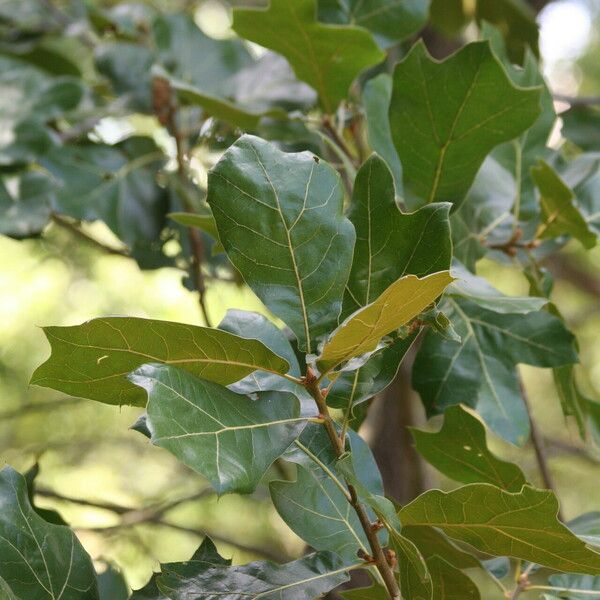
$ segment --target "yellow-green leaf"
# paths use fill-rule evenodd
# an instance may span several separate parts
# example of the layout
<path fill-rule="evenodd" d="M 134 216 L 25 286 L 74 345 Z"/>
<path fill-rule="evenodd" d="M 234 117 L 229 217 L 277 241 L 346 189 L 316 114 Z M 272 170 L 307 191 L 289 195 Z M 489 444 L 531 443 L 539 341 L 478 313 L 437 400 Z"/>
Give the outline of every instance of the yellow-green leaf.
<path fill-rule="evenodd" d="M 399 279 L 392 284 L 373 302 L 353 313 L 335 330 L 324 345 L 320 356 L 316 362 L 320 372 L 327 372 L 345 361 L 374 350 L 381 338 L 409 322 L 435 300 L 453 280 L 448 271 L 443 271 L 421 278 L 411 275 Z"/>

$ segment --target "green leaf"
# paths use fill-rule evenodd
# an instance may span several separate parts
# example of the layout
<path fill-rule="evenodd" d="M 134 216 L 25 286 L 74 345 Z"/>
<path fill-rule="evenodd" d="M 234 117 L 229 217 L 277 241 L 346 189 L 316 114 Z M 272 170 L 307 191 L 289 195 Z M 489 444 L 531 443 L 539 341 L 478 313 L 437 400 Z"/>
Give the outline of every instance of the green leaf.
<path fill-rule="evenodd" d="M 374 301 L 395 281 L 409 274 L 420 277 L 449 269 L 452 252 L 448 216 L 450 204 L 432 204 L 413 213 L 405 214 L 400 211 L 396 202 L 392 174 L 383 160 L 378 155 L 372 155 L 363 165 L 357 174 L 349 217 L 356 230 L 356 241 L 352 266 L 345 295 L 342 314 L 345 316 Z"/>
<path fill-rule="evenodd" d="M 284 598 L 288 600 L 303 600 L 320 596 L 349 579 L 347 572 L 349 566 L 333 553 L 321 552 L 308 555 L 298 560 L 282 565 L 264 561 L 260 561 L 240 566 L 220 566 L 206 568 L 191 577 L 168 573 L 158 578 L 158 586 L 172 600 L 210 599 L 217 598 L 224 600 L 277 600 Z"/>
<path fill-rule="evenodd" d="M 345 600 L 388 600 L 389 596 L 385 587 L 376 584 L 366 588 L 359 588 L 341 592 L 338 594 Z"/>
<path fill-rule="evenodd" d="M 484 161 L 465 200 L 451 216 L 451 224 L 454 258 L 460 261 L 473 273 L 476 269 L 476 262 L 490 250 L 484 243 L 505 242 L 512 234 L 512 217 L 510 210 L 516 198 L 517 190 L 514 176 L 489 155 Z"/>
<path fill-rule="evenodd" d="M 600 153 L 585 153 L 578 156 L 570 163 L 565 171 L 561 175 L 568 186 L 572 188 L 576 196 L 578 204 L 585 215 L 586 220 L 597 235 L 600 234 Z"/>
<path fill-rule="evenodd" d="M 471 273 L 455 260 L 452 266 L 452 275 L 457 279 L 447 288 L 447 295 L 465 298 L 475 302 L 481 307 L 494 312 L 506 314 L 520 313 L 524 314 L 539 310 L 549 302 L 547 298 L 527 296 L 523 297 L 516 297 L 506 296 L 489 284 L 486 280 Z"/>
<path fill-rule="evenodd" d="M 448 493 L 432 490 L 422 495 L 401 510 L 399 514 L 404 527 L 415 525 L 427 525 L 439 528 L 452 538 L 466 543 L 480 551 L 496 556 L 509 556 L 536 563 L 555 570 L 581 572 L 592 574 L 600 573 L 600 555 L 591 550 L 562 524 L 557 520 L 558 504 L 554 493 L 525 486 L 520 493 L 509 493 L 488 484 L 471 484 Z"/>
<path fill-rule="evenodd" d="M 530 50 L 537 56 L 539 52 L 538 44 L 539 32 L 539 27 L 536 21 L 536 14 L 532 7 L 524 0 L 477 0 L 476 5 L 476 18 L 478 22 L 484 20 L 495 24 L 503 33 L 510 57 L 513 62 L 522 63 L 524 57 Z"/>
<path fill-rule="evenodd" d="M 427 562 L 427 566 L 432 579 L 433 589 L 433 597 L 437 600 L 480 600 L 481 596 L 477 587 L 469 577 L 450 564 L 443 558 L 438 556 L 433 556 Z"/>
<path fill-rule="evenodd" d="M 271 0 L 268 9 L 235 9 L 233 15 L 233 29 L 242 37 L 282 54 L 289 62 L 298 78 L 312 86 L 317 92 L 323 109 L 328 113 L 333 113 L 341 100 L 345 98 L 351 84 L 361 71 L 382 61 L 385 57 L 367 31 L 359 27 L 321 24 L 316 19 L 316 0 Z"/>
<path fill-rule="evenodd" d="M 525 89 L 514 86 L 491 50 L 488 42 L 476 42 L 467 45 L 443 62 L 436 62 L 428 54 L 423 43 L 416 44 L 404 60 L 397 65 L 394 75 L 394 88 L 390 110 L 392 135 L 403 167 L 406 199 L 410 207 L 441 200 L 459 204 L 469 189 L 485 157 L 496 145 L 514 138 L 529 127 L 539 115 L 540 88 Z"/>
<path fill-rule="evenodd" d="M 67 527 L 46 522 L 35 512 L 29 501 L 25 478 L 7 465 L 0 472 L 0 577 L 15 597 L 30 600 L 98 600 L 96 577 L 91 560 L 72 531 Z"/>
<path fill-rule="evenodd" d="M 545 596 L 550 600 L 596 600 L 600 599 L 600 576 L 568 574 L 554 574 L 549 577 L 548 584 L 556 589 L 551 592 L 553 593 Z M 594 590 L 598 593 L 593 594 Z M 579 591 L 583 593 L 576 593 Z"/>
<path fill-rule="evenodd" d="M 433 433 L 411 428 L 417 451 L 431 464 L 446 476 L 463 483 L 474 483 L 478 482 L 489 483 L 511 492 L 518 492 L 527 481 L 518 466 L 499 459 L 487 449 L 485 428 L 477 418 L 459 405 L 448 408 L 445 412 L 443 425 L 439 432 Z"/>
<path fill-rule="evenodd" d="M 386 73 L 382 73 L 367 81 L 363 89 L 363 102 L 366 118 L 368 140 L 371 148 L 385 160 L 393 175 L 396 192 L 399 196 L 403 196 L 402 166 L 392 139 L 388 115 L 390 103 L 392 96 L 392 77 Z"/>
<path fill-rule="evenodd" d="M 122 573 L 113 566 L 109 564 L 103 572 L 99 574 L 97 579 L 98 583 L 99 595 L 100 600 L 127 600 L 130 596 L 128 587 Z"/>
<path fill-rule="evenodd" d="M 417 334 L 415 333 L 405 338 L 399 337 L 381 349 L 374 352 L 360 369 L 342 372 L 335 380 L 327 396 L 328 405 L 338 408 L 354 407 L 368 400 L 388 387 L 395 378 L 403 358 L 414 343 Z"/>
<path fill-rule="evenodd" d="M 577 362 L 578 358 L 574 345 L 574 337 L 564 326 L 560 319 L 544 311 L 533 312 L 526 314 L 502 314 L 484 309 L 472 302 L 460 299 L 450 299 L 445 310 L 461 338 L 460 343 L 437 336 L 429 331 L 416 358 L 413 373 L 413 385 L 420 394 L 429 415 L 442 413 L 448 406 L 463 403 L 476 409 L 494 432 L 515 444 L 524 444 L 529 431 L 528 420 L 515 372 L 515 364 L 522 363 L 543 367 L 555 367 Z"/>
<path fill-rule="evenodd" d="M 401 590 L 403 597 L 418 600 L 429 600 L 434 598 L 433 593 L 433 583 L 426 562 L 418 549 L 413 542 L 397 531 L 391 530 L 391 543 L 397 555 L 399 564 L 399 581 Z"/>
<path fill-rule="evenodd" d="M 410 275 L 401 278 L 393 283 L 373 302 L 351 314 L 327 339 L 317 360 L 317 366 L 322 373 L 328 372 L 338 365 L 354 357 L 360 356 L 375 349 L 381 338 L 407 323 L 437 299 L 452 280 L 447 270 L 420 278 Z"/>
<path fill-rule="evenodd" d="M 600 129 L 600 111 L 597 107 L 582 105 L 584 106 L 573 106 L 567 111 L 561 113 L 561 117 L 563 124 L 561 131 L 562 136 L 575 144 L 584 151 L 597 151 L 600 147 L 598 140 L 598 132 Z"/>
<path fill-rule="evenodd" d="M 147 362 L 162 362 L 175 365 L 205 379 L 225 385 L 235 382 L 258 369 L 264 369 L 272 373 L 285 374 L 289 367 L 288 362 L 255 340 L 250 340 L 219 330 L 177 323 L 129 317 L 108 317 L 89 321 L 81 325 L 69 327 L 48 327 L 44 329 L 52 348 L 51 357 L 33 373 L 31 382 L 70 394 L 111 404 L 124 404 L 145 405 L 146 395 L 124 377 L 129 373 Z"/>
<path fill-rule="evenodd" d="M 540 193 L 540 201 L 542 213 L 542 222 L 539 227 L 538 234 L 542 239 L 553 238 L 564 234 L 568 234 L 579 240 L 588 250 L 596 246 L 597 238 L 573 202 L 574 195 L 564 182 L 547 163 L 540 161 L 537 167 L 531 168 L 531 173 Z"/>
<path fill-rule="evenodd" d="M 261 342 L 269 349 L 289 363 L 289 374 L 298 378 L 302 375 L 298 360 L 290 343 L 283 332 L 268 319 L 259 313 L 229 309 L 218 328 L 246 339 L 255 339 Z M 263 371 L 256 371 L 237 382 L 228 386 L 232 391 L 242 394 L 249 394 L 261 391 L 287 391 L 292 393 L 301 401 L 301 414 L 311 417 L 315 415 L 316 407 L 314 400 L 305 387 L 283 378 L 276 374 Z"/>
<path fill-rule="evenodd" d="M 355 558 L 359 549 L 369 553 L 369 544 L 358 517 L 347 499 L 347 488 L 342 475 L 338 470 L 338 461 L 325 430 L 322 425 L 308 424 L 294 447 L 285 456 L 286 460 L 297 463 L 297 478 L 294 482 L 275 481 L 270 484 L 271 498 L 279 514 L 289 527 L 312 547 L 318 550 L 331 550 L 349 560 Z M 383 496 L 383 485 L 378 467 L 368 446 L 356 433 L 349 431 L 352 469 L 364 486 L 375 495 Z"/>
<path fill-rule="evenodd" d="M 298 339 L 300 348 L 309 352 L 316 348 L 316 339 L 335 327 L 340 312 L 343 292 L 350 268 L 355 235 L 353 226 L 342 214 L 343 193 L 339 175 L 332 167 L 308 153 L 286 154 L 267 142 L 252 136 L 242 136 L 223 156 L 209 174 L 208 199 L 216 221 L 220 238 L 232 263 L 240 272 L 248 284 L 269 309 L 287 323 Z"/>
<path fill-rule="evenodd" d="M 4 175 L 0 180 L 0 234 L 19 239 L 39 235 L 49 221 L 54 195 L 54 185 L 51 179 L 41 172 L 30 171 L 13 175 Z"/>
<path fill-rule="evenodd" d="M 418 32 L 426 23 L 428 17 L 430 0 L 319 0 L 318 7 L 318 17 L 320 21 L 338 24 L 350 24 L 366 28 L 373 32 L 376 38 L 383 48 L 403 40 Z"/>
<path fill-rule="evenodd" d="M 166 157 L 151 139 L 146 137 L 131 137 L 114 146 L 102 144 L 85 143 L 67 146 L 44 157 L 41 163 L 56 180 L 56 211 L 80 220 L 92 221 L 101 220 L 126 244 L 130 246 L 157 239 L 165 222 L 167 207 L 167 197 L 165 191 L 155 183 L 156 173 L 164 164 Z"/>
<path fill-rule="evenodd" d="M 177 223 L 184 226 L 197 228 L 209 234 L 216 242 L 211 253 L 216 254 L 225 250 L 219 240 L 217 228 L 214 218 L 211 214 L 204 214 L 180 212 L 181 213 L 170 213 L 168 216 Z"/>
<path fill-rule="evenodd" d="M 287 449 L 306 424 L 306 418 L 300 416 L 298 399 L 291 394 L 283 392 L 263 392 L 255 402 L 249 396 L 239 395 L 217 384 L 197 378 L 191 374 L 168 365 L 143 365 L 128 377 L 131 381 L 148 393 L 147 422 L 153 444 L 166 448 L 188 466 L 207 478 L 219 494 L 232 492 L 251 493 L 272 463 Z"/>

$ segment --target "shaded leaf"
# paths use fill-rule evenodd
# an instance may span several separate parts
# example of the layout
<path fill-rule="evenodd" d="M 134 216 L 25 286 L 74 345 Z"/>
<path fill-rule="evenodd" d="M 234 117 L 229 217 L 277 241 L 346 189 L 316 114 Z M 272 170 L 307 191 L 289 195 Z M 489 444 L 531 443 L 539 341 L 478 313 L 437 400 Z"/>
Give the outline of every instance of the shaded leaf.
<path fill-rule="evenodd" d="M 100 600 L 127 600 L 130 596 L 129 589 L 121 572 L 111 565 L 107 565 L 106 569 L 98 575 L 98 587 Z"/>
<path fill-rule="evenodd" d="M 600 597 L 600 576 L 565 574 L 554 574 L 549 577 L 548 584 L 556 589 L 551 594 L 547 595 L 547 599 L 580 600 L 584 599 L 591 600 L 598 600 Z M 598 594 L 592 594 L 595 590 Z M 583 593 L 576 593 L 579 591 Z"/>
<path fill-rule="evenodd" d="M 306 424 L 306 418 L 300 416 L 298 400 L 292 394 L 283 392 L 263 392 L 255 402 L 250 397 L 237 394 L 217 384 L 197 378 L 189 373 L 167 365 L 144 365 L 129 376 L 130 380 L 148 393 L 147 424 L 153 444 L 166 448 L 188 466 L 207 478 L 219 494 L 231 492 L 251 493 L 272 463 L 287 449 Z"/>
<path fill-rule="evenodd" d="M 320 596 L 348 580 L 347 570 L 349 566 L 333 553 L 322 552 L 308 555 L 298 560 L 282 565 L 264 561 L 255 562 L 240 566 L 226 566 L 206 568 L 192 577 L 184 577 L 168 573 L 160 577 L 158 585 L 172 600 L 250 600 L 259 598 L 263 600 L 278 600 L 284 597 L 288 600 L 303 600 Z"/>
<path fill-rule="evenodd" d="M 39 235 L 49 221 L 54 199 L 54 185 L 51 179 L 41 172 L 30 171 L 14 175 L 5 175 L 0 180 L 0 234 L 19 239 Z"/>
<path fill-rule="evenodd" d="M 600 153 L 585 153 L 576 157 L 561 174 L 564 181 L 574 192 L 576 196 L 578 204 L 587 221 L 596 234 L 600 234 Z"/>
<path fill-rule="evenodd" d="M 508 491 L 518 492 L 527 481 L 518 466 L 499 459 L 487 449 L 485 428 L 478 419 L 460 406 L 460 405 L 448 407 L 444 414 L 444 423 L 439 432 L 433 433 L 411 428 L 417 451 L 431 464 L 446 476 L 463 483 L 473 483 L 480 482 L 493 484 Z"/>
<path fill-rule="evenodd" d="M 553 492 L 526 487 L 519 493 L 509 493 L 488 484 L 471 484 L 448 493 L 432 490 L 422 495 L 401 510 L 399 514 L 404 527 L 415 525 L 427 525 L 437 527 L 453 538 L 469 544 L 478 550 L 493 555 L 507 555 L 539 564 L 555 570 L 592 573 L 600 573 L 600 555 L 591 550 L 562 524 L 557 520 L 558 504 Z"/>
<path fill-rule="evenodd" d="M 401 278 L 394 282 L 373 302 L 351 314 L 329 337 L 324 344 L 316 365 L 322 373 L 327 372 L 343 362 L 376 349 L 381 338 L 407 323 L 438 298 L 452 279 L 447 270 L 420 278 L 410 275 Z"/>
<path fill-rule="evenodd" d="M 345 97 L 352 82 L 361 71 L 382 61 L 385 56 L 378 48 L 371 35 L 360 27 L 321 24 L 316 19 L 316 0 L 271 0 L 268 9 L 235 9 L 233 15 L 233 29 L 242 37 L 282 54 L 288 61 L 299 79 L 306 82 L 316 90 L 323 109 L 328 113 L 333 113 L 341 100 Z"/>
<path fill-rule="evenodd" d="M 339 595 L 345 600 L 388 600 L 389 596 L 385 587 L 375 584 L 370 587 L 354 589 L 340 592 Z"/>
<path fill-rule="evenodd" d="M 252 136 L 242 136 L 223 156 L 209 174 L 208 201 L 213 211 L 221 240 L 233 265 L 238 269 L 248 284 L 271 311 L 284 320 L 296 335 L 301 349 L 309 352 L 316 348 L 316 338 L 335 327 L 340 312 L 343 292 L 350 268 L 355 235 L 353 226 L 342 214 L 343 193 L 339 176 L 333 168 L 308 153 L 285 154 L 267 142 Z"/>
<path fill-rule="evenodd" d="M 403 197 L 402 166 L 392 139 L 388 114 L 392 93 L 392 77 L 386 73 L 381 73 L 365 83 L 362 97 L 366 118 L 368 140 L 371 148 L 383 158 L 393 174 L 396 194 Z"/>
<path fill-rule="evenodd" d="M 539 227 L 537 235 L 543 239 L 553 238 L 565 234 L 571 235 L 577 239 L 588 249 L 592 248 L 596 245 L 597 237 L 595 233 L 591 231 L 589 226 L 573 202 L 574 194 L 556 173 L 547 163 L 540 161 L 537 166 L 531 169 L 532 176 L 539 190 L 542 215 L 542 222 Z"/>
<path fill-rule="evenodd" d="M 362 166 L 356 177 L 349 217 L 356 230 L 356 241 L 352 266 L 344 298 L 343 317 L 374 301 L 394 282 L 404 276 L 411 274 L 420 277 L 449 269 L 452 252 L 448 216 L 451 204 L 432 204 L 412 213 L 401 213 L 396 202 L 392 174 L 383 160 L 378 155 L 372 155 Z"/>
<path fill-rule="evenodd" d="M 600 142 L 598 138 L 598 133 L 600 130 L 600 111 L 596 107 L 583 105 L 584 106 L 573 106 L 567 111 L 561 113 L 561 117 L 563 124 L 561 132 L 563 136 L 578 146 L 585 151 L 596 151 L 600 149 Z"/>
<path fill-rule="evenodd" d="M 56 211 L 77 219 L 89 221 L 102 220 L 126 245 L 133 246 L 157 239 L 164 224 L 167 207 L 167 193 L 156 184 L 155 178 L 158 171 L 164 164 L 166 157 L 151 139 L 146 137 L 131 137 L 114 146 L 102 144 L 85 143 L 67 146 L 44 157 L 41 162 L 53 177 L 56 183 Z"/>
<path fill-rule="evenodd" d="M 384 48 L 405 39 L 418 32 L 426 23 L 429 11 L 430 0 L 368 0 L 319 0 L 318 19 L 327 23 L 346 24 L 351 24 L 367 28 L 374 33 L 375 37 Z"/>
<path fill-rule="evenodd" d="M 417 43 L 403 61 L 397 65 L 394 75 L 394 88 L 390 109 L 392 135 L 403 167 L 406 200 L 412 207 L 441 200 L 459 204 L 469 189 L 484 159 L 494 146 L 514 138 L 529 127 L 539 115 L 540 90 L 536 88 L 522 89 L 513 85 L 487 42 L 476 42 L 467 45 L 443 62 L 436 62 L 428 54 L 423 43 Z"/>
<path fill-rule="evenodd" d="M 437 600 L 480 600 L 481 596 L 477 587 L 469 577 L 443 559 L 442 557 L 434 556 L 427 561 L 427 566 L 432 579 L 434 598 Z"/>
<path fill-rule="evenodd" d="M 92 320 L 77 326 L 67 327 L 48 327 L 44 329 L 52 348 L 51 357 L 35 371 L 30 382 L 52 388 L 66 393 L 112 404 L 132 404 L 142 406 L 146 403 L 146 394 L 128 381 L 124 376 L 147 362 L 162 362 L 175 365 L 205 379 L 226 385 L 241 379 L 258 368 L 281 374 L 286 373 L 289 367 L 288 362 L 274 353 L 257 340 L 250 340 L 219 330 L 177 323 L 129 317 L 109 317 Z"/>
<path fill-rule="evenodd" d="M 543 367 L 555 367 L 573 363 L 578 361 L 573 336 L 558 318 L 544 311 L 531 312 L 524 316 L 520 314 L 502 314 L 487 310 L 472 302 L 460 299 L 450 299 L 445 310 L 461 338 L 461 342 L 444 339 L 428 331 L 415 362 L 413 373 L 413 385 L 420 394 L 429 415 L 442 413 L 448 406 L 463 403 L 477 409 L 492 430 L 512 443 L 523 444 L 528 434 L 528 421 L 515 371 L 515 364 L 522 363 Z"/>
<path fill-rule="evenodd" d="M 391 543 L 397 555 L 399 564 L 399 580 L 401 591 L 404 597 L 416 600 L 429 600 L 434 598 L 433 593 L 433 582 L 426 563 L 419 550 L 413 542 L 397 531 L 391 531 Z"/>
<path fill-rule="evenodd" d="M 346 408 L 349 404 L 353 407 L 368 400 L 388 387 L 394 379 L 404 357 L 414 342 L 417 334 L 415 333 L 405 338 L 399 337 L 371 355 L 364 365 L 355 370 L 342 372 L 335 380 L 327 396 L 327 403 L 331 406 L 338 408 Z"/>
<path fill-rule="evenodd" d="M 67 527 L 46 522 L 34 511 L 29 502 L 25 478 L 7 465 L 0 472 L 0 577 L 15 597 L 30 600 L 98 600 L 96 577 L 91 560 L 72 531 Z"/>

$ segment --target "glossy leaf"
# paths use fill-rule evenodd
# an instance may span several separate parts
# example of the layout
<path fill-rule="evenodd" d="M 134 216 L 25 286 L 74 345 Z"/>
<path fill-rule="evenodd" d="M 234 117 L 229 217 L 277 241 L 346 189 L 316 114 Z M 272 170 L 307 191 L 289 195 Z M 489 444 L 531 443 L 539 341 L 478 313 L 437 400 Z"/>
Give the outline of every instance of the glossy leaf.
<path fill-rule="evenodd" d="M 600 555 L 590 549 L 563 525 L 557 520 L 558 504 L 553 492 L 526 487 L 519 493 L 509 493 L 488 484 L 471 484 L 448 493 L 432 490 L 423 494 L 400 511 L 400 518 L 405 528 L 414 525 L 426 525 L 437 527 L 453 538 L 466 543 L 483 552 L 497 556 L 507 555 L 539 564 L 555 570 L 581 572 L 592 574 L 600 573 Z"/>
<path fill-rule="evenodd" d="M 373 32 L 383 47 L 389 46 L 405 39 L 418 32 L 426 23 L 428 15 L 430 0 L 357 0 L 319 0 L 319 20 L 330 23 L 343 24 L 348 23 L 366 28 Z"/>
<path fill-rule="evenodd" d="M 363 101 L 366 118 L 368 140 L 371 148 L 383 158 L 393 174 L 396 194 L 400 196 L 404 195 L 403 191 L 402 168 L 396 149 L 393 143 L 388 115 L 392 92 L 392 77 L 386 73 L 382 73 L 366 82 L 363 91 Z"/>
<path fill-rule="evenodd" d="M 538 230 L 538 235 L 543 239 L 553 238 L 565 234 L 571 235 L 580 241 L 586 248 L 590 249 L 596 245 L 597 237 L 573 203 L 574 194 L 547 163 L 540 161 L 537 167 L 532 168 L 531 173 L 540 193 L 540 201 L 542 213 L 542 222 Z"/>
<path fill-rule="evenodd" d="M 166 448 L 188 466 L 207 478 L 219 494 L 231 492 L 251 493 L 272 463 L 287 449 L 306 424 L 306 418 L 300 416 L 298 399 L 290 393 L 265 392 L 259 395 L 259 400 L 235 393 L 217 384 L 197 378 L 191 374 L 168 365 L 143 365 L 128 377 L 132 382 L 148 393 L 147 424 L 154 444 Z"/>
<path fill-rule="evenodd" d="M 91 560 L 72 531 L 65 526 L 48 523 L 37 514 L 29 502 L 25 478 L 7 465 L 0 472 L 0 577 L 15 597 L 30 600 L 98 600 L 96 577 Z"/>
<path fill-rule="evenodd" d="M 273 373 L 285 374 L 289 367 L 289 363 L 256 340 L 248 340 L 223 331 L 171 322 L 128 317 L 108 317 L 92 320 L 77 326 L 67 327 L 48 327 L 44 330 L 52 348 L 51 357 L 34 372 L 31 383 L 110 404 L 130 404 L 145 406 L 146 394 L 126 379 L 127 374 L 147 362 L 162 362 L 175 365 L 205 379 L 225 385 L 232 383 L 261 368 Z"/>
<path fill-rule="evenodd" d="M 411 429 L 417 450 L 426 460 L 446 476 L 463 483 L 474 483 L 478 482 L 489 483 L 511 492 L 518 492 L 527 481 L 518 466 L 499 459 L 491 453 L 487 447 L 485 428 L 477 418 L 459 405 L 448 407 L 444 414 L 444 423 L 439 432 L 433 433 L 415 429 Z"/>
<path fill-rule="evenodd" d="M 420 277 L 449 269 L 451 257 L 451 243 L 448 216 L 450 204 L 432 204 L 413 213 L 404 214 L 400 211 L 396 202 L 392 174 L 383 160 L 378 155 L 372 155 L 363 165 L 357 174 L 349 217 L 356 230 L 356 241 L 352 266 L 344 299 L 343 312 L 345 316 L 374 301 L 394 282 L 404 276 L 411 274 Z"/>
<path fill-rule="evenodd" d="M 417 43 L 403 61 L 397 65 L 394 76 L 394 90 L 390 107 L 390 116 L 393 139 L 403 166 L 406 198 L 412 207 L 436 201 L 461 202 L 471 185 L 482 162 L 494 146 L 514 138 L 530 126 L 539 114 L 540 89 L 521 89 L 513 85 L 486 41 L 469 44 L 441 63 L 434 61 L 428 54 L 423 43 Z"/>
<path fill-rule="evenodd" d="M 293 600 L 303 600 L 320 596 L 348 580 L 347 565 L 336 555 L 327 551 L 308 555 L 295 561 L 282 565 L 264 561 L 255 562 L 240 566 L 219 566 L 206 568 L 191 577 L 168 573 L 159 577 L 158 586 L 172 600 L 259 600 L 278 600 L 282 598 Z"/>
<path fill-rule="evenodd" d="M 401 278 L 393 283 L 374 301 L 350 315 L 327 339 L 317 360 L 317 366 L 322 373 L 329 371 L 338 365 L 354 357 L 360 356 L 375 349 L 381 338 L 407 323 L 437 299 L 452 280 L 447 270 L 420 278 L 410 275 Z"/>
<path fill-rule="evenodd" d="M 353 226 L 342 214 L 343 193 L 339 176 L 334 169 L 309 153 L 285 154 L 269 143 L 252 136 L 242 136 L 223 156 L 209 174 L 208 201 L 213 211 L 221 240 L 231 261 L 254 291 L 270 310 L 285 321 L 296 335 L 301 349 L 309 352 L 316 348 L 316 339 L 335 327 L 341 308 L 342 296 L 350 268 L 355 235 Z"/>
<path fill-rule="evenodd" d="M 385 56 L 378 48 L 371 35 L 362 28 L 353 26 L 325 25 L 316 20 L 317 0 L 271 0 L 267 9 L 235 9 L 233 15 L 233 29 L 242 37 L 282 54 L 289 62 L 298 78 L 306 82 L 316 90 L 323 109 L 328 113 L 333 113 L 341 100 L 345 97 L 352 82 L 361 71 L 382 61 Z"/>

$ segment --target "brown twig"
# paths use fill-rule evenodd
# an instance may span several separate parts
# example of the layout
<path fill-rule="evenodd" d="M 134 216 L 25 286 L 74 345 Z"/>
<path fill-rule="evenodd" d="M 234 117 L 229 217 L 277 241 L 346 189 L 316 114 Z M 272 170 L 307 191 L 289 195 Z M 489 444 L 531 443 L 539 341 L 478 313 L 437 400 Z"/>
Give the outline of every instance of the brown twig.
<path fill-rule="evenodd" d="M 130 253 L 128 249 L 124 248 L 117 248 L 107 245 L 86 233 L 76 225 L 76 222 L 72 221 L 65 217 L 56 213 L 51 213 L 51 220 L 57 225 L 73 234 L 81 240 L 108 254 L 129 257 Z"/>
<path fill-rule="evenodd" d="M 373 559 L 373 564 L 378 570 L 392 600 L 401 600 L 400 590 L 393 571 L 388 562 L 383 548 L 368 516 L 363 506 L 360 502 L 355 487 L 346 482 L 349 494 L 348 501 L 356 513 L 370 545 Z M 337 456 L 342 456 L 345 451 L 345 443 L 338 434 L 333 420 L 329 412 L 327 404 L 318 380 L 313 371 L 309 367 L 304 381 L 304 385 L 315 401 L 332 446 Z"/>
<path fill-rule="evenodd" d="M 163 77 L 155 76 L 152 81 L 153 106 L 155 114 L 161 124 L 165 126 L 175 141 L 176 150 L 177 170 L 183 186 L 187 185 L 188 181 L 187 170 L 187 162 L 184 137 L 177 123 L 177 105 L 169 80 Z M 204 259 L 204 244 L 200 233 L 195 227 L 189 227 L 188 231 L 192 255 L 192 268 L 194 272 L 199 304 L 205 324 L 210 327 L 211 323 L 208 313 L 205 298 L 206 287 L 202 267 Z M 182 200 L 187 211 L 194 212 L 194 207 L 190 205 L 183 193 Z"/>
<path fill-rule="evenodd" d="M 545 488 L 554 492 L 558 497 L 556 487 L 548 463 L 543 437 L 533 417 L 530 403 L 524 386 L 522 380 L 520 380 L 520 386 L 524 403 L 529 417 L 531 434 L 531 439 L 534 450 L 537 463 Z M 559 508 L 558 516 L 559 520 L 563 521 L 563 517 Z"/>

